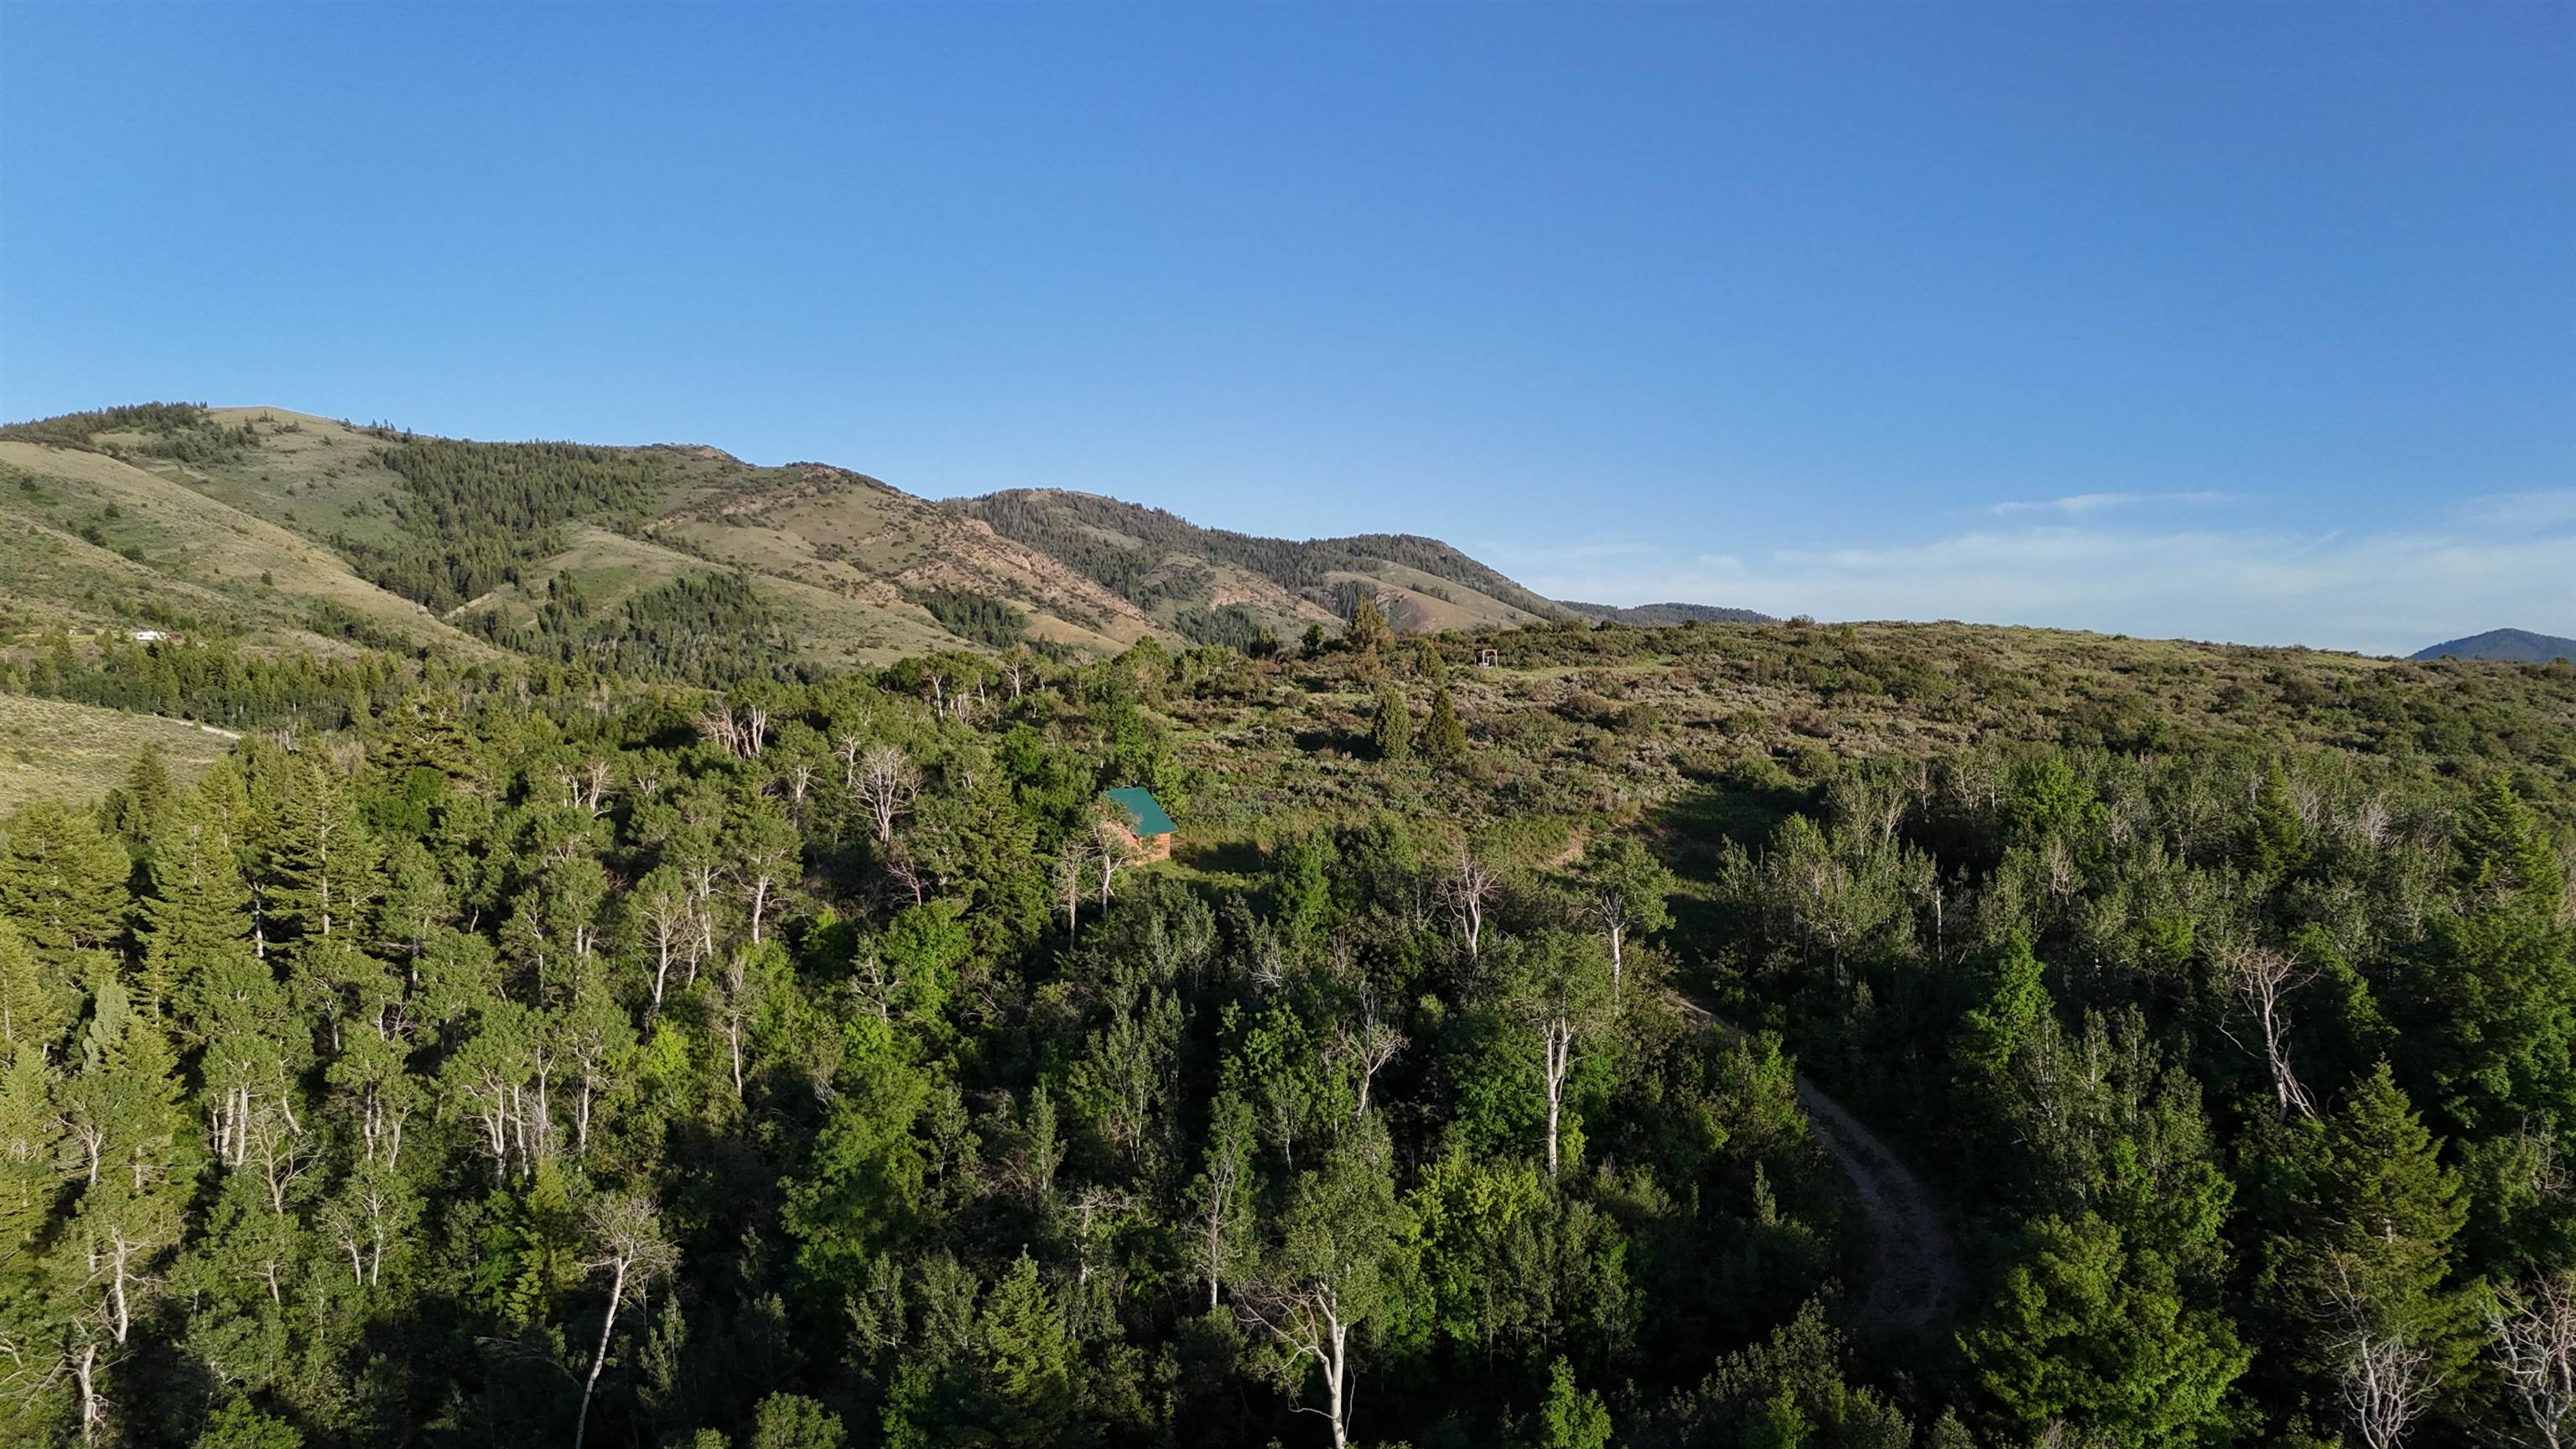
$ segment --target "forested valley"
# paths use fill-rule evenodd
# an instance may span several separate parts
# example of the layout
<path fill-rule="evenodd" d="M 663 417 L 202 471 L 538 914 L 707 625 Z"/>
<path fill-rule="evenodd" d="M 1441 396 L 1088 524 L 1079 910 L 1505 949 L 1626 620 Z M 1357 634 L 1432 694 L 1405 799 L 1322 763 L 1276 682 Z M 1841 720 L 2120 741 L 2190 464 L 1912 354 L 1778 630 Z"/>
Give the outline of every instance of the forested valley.
<path fill-rule="evenodd" d="M 739 1446 L 1366 1445 L 1444 1449 L 2543 1444 L 2576 1443 L 2576 669 L 2382 661 L 1936 626 L 1557 624 L 1401 639 L 1364 602 L 1341 637 L 1258 651 L 1143 643 L 1112 659 L 956 652 L 822 677 L 725 675 L 775 624 L 718 588 L 658 602 L 744 621 L 729 649 L 661 659 L 650 619 L 585 655 L 522 639 L 532 657 L 465 663 L 430 653 L 279 654 L 201 639 L 9 650 L 0 691 L 218 723 L 243 737 L 193 779 L 148 753 L 104 800 L 31 802 L 0 826 L 0 1440 L 27 1444 Z M 1180 825 L 1173 859 L 1148 862 L 1105 790 L 1143 786 Z M 472 594 L 480 565 L 424 587 Z"/>

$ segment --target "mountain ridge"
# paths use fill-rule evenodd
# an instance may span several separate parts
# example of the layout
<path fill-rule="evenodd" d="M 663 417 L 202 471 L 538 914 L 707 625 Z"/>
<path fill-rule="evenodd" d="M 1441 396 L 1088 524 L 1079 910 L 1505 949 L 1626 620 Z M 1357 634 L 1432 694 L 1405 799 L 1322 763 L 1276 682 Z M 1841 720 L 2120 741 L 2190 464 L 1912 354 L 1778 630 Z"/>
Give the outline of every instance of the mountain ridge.
<path fill-rule="evenodd" d="M 1561 601 L 1567 608 L 1585 616 L 1626 624 L 1657 625 L 1692 623 L 1730 623 L 1763 624 L 1780 622 L 1776 617 L 1749 609 L 1669 601 L 1632 606 L 1621 606 Z"/>
<path fill-rule="evenodd" d="M 2507 627 L 2437 643 L 2407 657 L 2412 661 L 2457 658 L 2510 662 L 2545 663 L 2560 659 L 2576 661 L 2576 639 Z"/>
<path fill-rule="evenodd" d="M 642 628 L 690 636 L 675 650 L 708 678 L 761 656 L 773 671 L 808 673 L 949 650 L 988 653 L 1019 646 L 1091 657 L 1148 639 L 1245 647 L 1338 628 L 1361 597 L 1372 598 L 1401 632 L 1646 616 L 1759 617 L 1701 606 L 1655 605 L 1643 613 L 1552 601 L 1438 538 L 1389 532 L 1292 541 L 1197 525 L 1164 510 L 1088 493 L 1031 487 L 942 502 L 921 498 L 864 472 L 818 461 L 758 466 L 705 442 L 609 446 L 454 439 L 274 408 L 151 402 L 0 426 L 0 468 L 20 482 L 0 504 L 16 527 L 0 544 L 0 570 L 25 587 L 0 588 L 0 634 L 52 629 L 213 628 L 292 647 L 326 647 L 336 638 L 473 655 L 499 649 L 570 662 L 623 657 Z"/>

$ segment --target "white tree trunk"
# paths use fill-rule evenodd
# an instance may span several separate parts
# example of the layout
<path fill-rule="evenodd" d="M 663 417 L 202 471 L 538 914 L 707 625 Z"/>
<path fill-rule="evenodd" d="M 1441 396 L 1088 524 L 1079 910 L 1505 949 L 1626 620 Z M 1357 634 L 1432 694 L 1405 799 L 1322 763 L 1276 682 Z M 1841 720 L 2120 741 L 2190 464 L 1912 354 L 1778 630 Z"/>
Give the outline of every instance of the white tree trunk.
<path fill-rule="evenodd" d="M 623 1286 L 629 1263 L 628 1259 L 621 1257 L 614 1263 L 611 1294 L 592 1365 L 586 1379 L 577 1422 L 574 1449 L 580 1449 L 586 1432 L 587 1410 L 604 1367 L 605 1357 L 609 1347 L 615 1318 L 622 1303 Z"/>

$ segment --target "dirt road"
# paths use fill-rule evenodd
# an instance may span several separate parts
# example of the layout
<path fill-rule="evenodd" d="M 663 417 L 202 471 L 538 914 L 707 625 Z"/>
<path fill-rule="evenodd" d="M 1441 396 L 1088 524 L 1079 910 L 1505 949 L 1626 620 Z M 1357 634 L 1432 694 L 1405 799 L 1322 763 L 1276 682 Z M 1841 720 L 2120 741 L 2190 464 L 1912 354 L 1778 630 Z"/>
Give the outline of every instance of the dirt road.
<path fill-rule="evenodd" d="M 1869 1277 L 1862 1300 L 1863 1311 L 1872 1319 L 1917 1329 L 1927 1328 L 1958 1306 L 1963 1278 L 1957 1245 L 1929 1192 L 1893 1151 L 1874 1133 L 1803 1074 L 1794 1078 L 1798 1102 L 1814 1125 L 1820 1144 L 1849 1182 L 1871 1234 Z M 1683 1014 L 1740 1037 L 1740 1029 L 1676 992 L 1671 998 Z"/>

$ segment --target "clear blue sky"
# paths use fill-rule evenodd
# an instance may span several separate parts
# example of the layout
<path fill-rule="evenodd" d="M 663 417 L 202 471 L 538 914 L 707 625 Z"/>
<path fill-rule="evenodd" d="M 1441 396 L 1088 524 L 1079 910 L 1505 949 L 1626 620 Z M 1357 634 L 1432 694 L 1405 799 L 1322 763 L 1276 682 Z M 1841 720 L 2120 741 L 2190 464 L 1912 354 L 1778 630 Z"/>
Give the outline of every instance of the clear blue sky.
<path fill-rule="evenodd" d="M 1557 594 L 1629 603 L 1674 596 L 1831 617 L 1955 617 L 2391 650 L 2503 623 L 2576 634 L 2576 6 L 2083 4 L 2025 5 L 617 7 L 0 7 L 0 415 L 19 417 L 157 396 L 275 405 L 469 436 L 711 442 L 758 461 L 822 458 L 936 497 L 1032 484 L 1092 489 L 1255 532 L 1431 532 Z"/>

